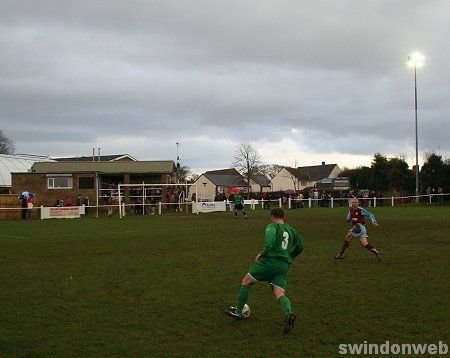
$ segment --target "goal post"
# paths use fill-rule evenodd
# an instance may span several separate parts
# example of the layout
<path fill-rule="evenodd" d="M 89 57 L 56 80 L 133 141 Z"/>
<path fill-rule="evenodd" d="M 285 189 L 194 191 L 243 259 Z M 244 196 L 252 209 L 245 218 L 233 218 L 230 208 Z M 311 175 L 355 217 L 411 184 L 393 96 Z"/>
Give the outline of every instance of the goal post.
<path fill-rule="evenodd" d="M 188 205 L 197 205 L 198 201 L 197 184 L 152 184 L 143 183 L 139 184 L 118 184 L 118 197 L 119 217 L 122 218 L 126 215 L 126 206 L 133 206 L 139 213 L 139 215 L 146 215 L 150 207 L 152 214 L 156 213 L 161 214 L 161 206 L 164 205 L 170 208 L 174 207 L 181 212 L 184 205 L 187 211 Z M 168 192 L 174 194 L 173 201 L 168 202 L 166 197 Z M 195 198 L 189 199 L 195 195 Z"/>

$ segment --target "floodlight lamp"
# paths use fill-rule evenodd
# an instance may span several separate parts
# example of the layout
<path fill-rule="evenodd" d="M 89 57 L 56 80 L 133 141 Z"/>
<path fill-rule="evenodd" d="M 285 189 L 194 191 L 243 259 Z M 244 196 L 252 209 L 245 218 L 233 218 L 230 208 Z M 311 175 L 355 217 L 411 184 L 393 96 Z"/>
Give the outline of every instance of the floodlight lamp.
<path fill-rule="evenodd" d="M 425 56 L 424 56 L 418 52 L 414 52 L 408 55 L 408 61 L 407 63 L 409 67 L 416 67 L 418 68 L 423 66 L 425 58 Z"/>

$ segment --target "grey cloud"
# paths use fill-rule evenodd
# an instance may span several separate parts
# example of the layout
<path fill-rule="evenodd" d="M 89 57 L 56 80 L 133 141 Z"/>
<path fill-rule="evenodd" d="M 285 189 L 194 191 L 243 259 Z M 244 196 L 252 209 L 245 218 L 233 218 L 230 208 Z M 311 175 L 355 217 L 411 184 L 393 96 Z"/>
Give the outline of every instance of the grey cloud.
<path fill-rule="evenodd" d="M 446 1 L 305 1 L 249 2 L 171 1 L 99 1 L 67 3 L 47 0 L 36 2 L 35 1 L 0 2 L 0 44 L 5 55 L 0 57 L 0 127 L 14 139 L 19 150 L 45 154 L 77 149 L 81 143 L 97 143 L 99 136 L 164 138 L 168 141 L 204 136 L 212 140 L 277 142 L 288 135 L 313 152 L 339 151 L 354 154 L 369 154 L 384 150 L 400 154 L 411 150 L 413 138 L 413 72 L 404 65 L 407 52 L 417 46 L 427 53 L 427 66 L 419 72 L 419 110 L 421 151 L 440 146 L 443 151 L 450 154 L 449 96 L 448 47 L 450 4 Z M 226 163 L 229 159 L 224 148 L 207 157 L 200 142 L 193 140 L 199 152 L 192 150 L 189 154 L 197 167 Z M 22 128 L 28 128 L 36 134 L 29 145 L 21 136 Z M 353 145 L 355 137 L 362 139 L 364 146 Z M 298 129 L 303 138 L 290 133 L 292 128 Z M 123 149 L 112 141 L 111 151 Z M 133 155 L 133 143 L 129 141 L 129 152 Z M 154 156 L 164 154 L 153 148 Z"/>

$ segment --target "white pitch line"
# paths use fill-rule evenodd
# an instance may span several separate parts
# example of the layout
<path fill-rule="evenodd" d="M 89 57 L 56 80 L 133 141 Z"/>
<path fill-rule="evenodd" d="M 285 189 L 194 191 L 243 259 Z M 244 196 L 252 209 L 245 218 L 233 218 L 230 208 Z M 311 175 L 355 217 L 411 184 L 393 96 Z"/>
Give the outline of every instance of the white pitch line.
<path fill-rule="evenodd" d="M 1 237 L 18 238 L 23 239 L 25 239 L 29 237 L 18 236 L 10 235 L 0 234 Z"/>

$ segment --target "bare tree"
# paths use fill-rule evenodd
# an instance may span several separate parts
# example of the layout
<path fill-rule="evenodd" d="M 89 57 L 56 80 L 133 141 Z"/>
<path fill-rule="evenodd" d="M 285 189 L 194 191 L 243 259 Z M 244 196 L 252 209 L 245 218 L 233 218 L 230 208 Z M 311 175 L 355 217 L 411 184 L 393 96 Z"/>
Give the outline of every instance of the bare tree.
<path fill-rule="evenodd" d="M 185 183 L 188 179 L 189 176 L 191 172 L 191 168 L 189 166 L 185 166 L 185 165 L 183 166 L 177 166 L 176 169 L 176 174 L 179 182 L 181 183 Z"/>
<path fill-rule="evenodd" d="M 273 179 L 284 167 L 284 166 L 276 164 L 264 164 L 260 166 L 260 172 L 265 175 L 271 179 Z"/>
<path fill-rule="evenodd" d="M 260 173 L 260 168 L 262 164 L 261 158 L 259 154 L 255 148 L 251 144 L 247 143 L 241 143 L 235 148 L 235 152 L 233 166 L 243 175 L 245 180 L 247 184 L 248 192 L 247 196 L 249 199 L 251 186 L 250 184 L 251 180 L 258 174 Z"/>
<path fill-rule="evenodd" d="M 200 177 L 200 174 L 196 173 L 191 173 L 188 179 L 189 181 L 193 183 L 194 182 Z"/>
<path fill-rule="evenodd" d="M 12 140 L 7 137 L 3 132 L 4 131 L 0 130 L 0 154 L 13 154 L 15 150 L 15 146 Z"/>

